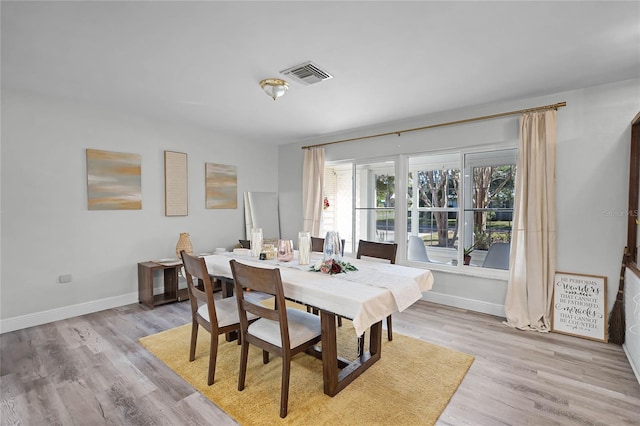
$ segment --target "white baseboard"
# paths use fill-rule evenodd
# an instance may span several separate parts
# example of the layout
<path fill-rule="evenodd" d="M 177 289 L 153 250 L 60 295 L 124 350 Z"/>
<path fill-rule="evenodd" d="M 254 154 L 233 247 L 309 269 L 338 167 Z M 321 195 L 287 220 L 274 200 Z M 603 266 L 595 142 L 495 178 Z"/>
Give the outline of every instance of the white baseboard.
<path fill-rule="evenodd" d="M 429 291 L 423 294 L 422 300 L 449 306 L 455 307 L 488 314 L 504 318 L 506 317 L 504 305 L 502 305 L 471 299 Z"/>
<path fill-rule="evenodd" d="M 82 303 L 49 310 L 0 320 L 0 334 L 65 319 L 126 305 L 138 302 L 138 292 Z"/>

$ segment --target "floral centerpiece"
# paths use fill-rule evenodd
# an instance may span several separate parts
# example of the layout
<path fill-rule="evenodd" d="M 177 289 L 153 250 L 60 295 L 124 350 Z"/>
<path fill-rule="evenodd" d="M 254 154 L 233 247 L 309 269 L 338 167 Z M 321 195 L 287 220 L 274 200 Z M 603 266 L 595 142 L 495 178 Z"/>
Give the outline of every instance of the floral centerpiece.
<path fill-rule="evenodd" d="M 315 264 L 311 266 L 310 270 L 315 272 L 319 272 L 332 275 L 341 273 L 345 273 L 349 271 L 357 271 L 357 268 L 353 265 L 347 262 L 339 261 L 332 259 L 324 261 L 320 260 Z"/>

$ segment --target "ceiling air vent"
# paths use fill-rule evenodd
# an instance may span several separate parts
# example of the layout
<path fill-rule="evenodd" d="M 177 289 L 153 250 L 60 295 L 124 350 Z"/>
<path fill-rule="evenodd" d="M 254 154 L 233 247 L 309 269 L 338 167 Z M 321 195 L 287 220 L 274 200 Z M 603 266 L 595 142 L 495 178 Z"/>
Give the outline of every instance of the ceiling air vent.
<path fill-rule="evenodd" d="M 334 77 L 310 61 L 279 72 L 293 80 L 300 82 L 306 85 L 314 84 Z"/>

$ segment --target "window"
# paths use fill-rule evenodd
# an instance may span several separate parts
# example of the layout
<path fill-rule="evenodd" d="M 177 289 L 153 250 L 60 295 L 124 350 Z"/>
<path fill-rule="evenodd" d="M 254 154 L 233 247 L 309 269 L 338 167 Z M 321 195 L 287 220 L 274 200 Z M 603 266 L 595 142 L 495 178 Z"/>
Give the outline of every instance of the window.
<path fill-rule="evenodd" d="M 478 153 L 465 154 L 465 184 L 466 192 L 464 213 L 465 217 L 465 247 L 472 251 L 470 265 L 484 266 L 496 268 L 495 263 L 486 261 L 486 256 L 492 245 L 496 243 L 505 243 L 510 244 L 511 240 L 515 189 L 516 159 L 516 150 L 504 150 Z"/>
<path fill-rule="evenodd" d="M 355 205 L 354 212 L 355 222 L 354 229 L 355 241 L 364 240 L 387 242 L 393 242 L 395 237 L 394 231 L 395 223 L 395 161 L 383 161 L 375 163 L 358 164 L 355 168 Z"/>
<path fill-rule="evenodd" d="M 323 212 L 323 232 L 336 229 L 346 241 L 346 252 L 354 252 L 359 239 L 387 242 L 411 241 L 404 253 L 398 255 L 409 261 L 438 263 L 447 267 L 478 268 L 508 269 L 508 259 L 498 265 L 485 259 L 493 245 L 502 247 L 503 256 L 508 254 L 512 231 L 516 167 L 516 149 L 502 149 L 482 152 L 457 152 L 414 155 L 393 160 L 384 160 L 356 163 L 330 164 L 325 169 L 325 193 L 330 205 Z M 401 171 L 407 182 L 396 180 L 396 169 Z M 397 194 L 406 194 L 398 199 Z M 465 259 L 467 252 L 471 258 Z"/>
<path fill-rule="evenodd" d="M 456 249 L 459 233 L 458 219 L 459 215 L 460 159 L 459 154 L 448 154 L 413 157 L 409 158 L 408 171 L 407 200 L 407 219 L 409 234 L 417 236 L 424 241 L 429 259 L 445 263 L 453 259 L 457 260 Z M 416 260 L 420 259 L 408 251 L 407 260 Z"/>

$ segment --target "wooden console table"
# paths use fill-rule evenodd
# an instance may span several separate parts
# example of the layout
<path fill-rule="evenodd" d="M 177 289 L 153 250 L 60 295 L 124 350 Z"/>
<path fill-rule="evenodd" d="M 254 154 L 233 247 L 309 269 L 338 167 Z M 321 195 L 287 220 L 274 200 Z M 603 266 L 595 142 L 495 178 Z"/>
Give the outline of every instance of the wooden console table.
<path fill-rule="evenodd" d="M 158 305 L 181 301 L 188 300 L 188 289 L 178 289 L 178 272 L 182 265 L 181 264 L 168 266 L 152 262 L 140 262 L 138 265 L 138 280 L 139 302 L 146 305 L 152 309 Z M 164 271 L 164 289 L 163 293 L 154 295 L 154 272 L 160 270 Z"/>

